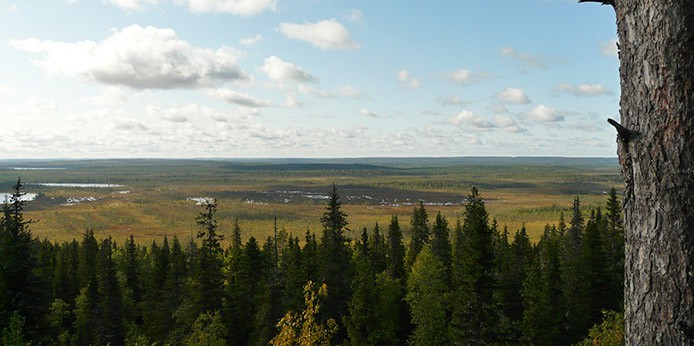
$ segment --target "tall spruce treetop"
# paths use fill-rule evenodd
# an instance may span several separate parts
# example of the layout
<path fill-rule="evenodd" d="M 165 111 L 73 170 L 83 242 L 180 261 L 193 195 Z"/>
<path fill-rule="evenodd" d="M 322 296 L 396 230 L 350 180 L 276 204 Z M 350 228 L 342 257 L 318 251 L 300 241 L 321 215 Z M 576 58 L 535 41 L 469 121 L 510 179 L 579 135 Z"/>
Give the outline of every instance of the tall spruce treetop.
<path fill-rule="evenodd" d="M 449 231 L 448 222 L 444 216 L 438 211 L 432 230 L 431 251 L 443 265 L 446 280 L 450 283 L 450 278 L 452 257 L 451 252 L 452 252 L 450 239 L 449 238 Z"/>
<path fill-rule="evenodd" d="M 326 209 L 320 220 L 323 227 L 323 233 L 318 251 L 319 266 L 318 270 L 320 278 L 329 288 L 332 292 L 325 302 L 322 314 L 323 321 L 330 319 L 340 321 L 341 316 L 347 315 L 347 305 L 350 295 L 350 281 L 349 274 L 351 251 L 347 240 L 343 232 L 348 223 L 346 219 L 347 214 L 342 211 L 336 187 L 333 183 Z M 334 338 L 336 343 L 342 342 L 346 336 L 344 328 L 340 328 Z"/>
<path fill-rule="evenodd" d="M 489 226 L 488 212 L 477 188 L 473 187 L 465 205 L 464 220 L 461 233 L 463 238 L 462 247 L 455 255 L 462 257 L 455 263 L 460 268 L 453 268 L 453 272 L 461 276 L 456 280 L 458 289 L 454 292 L 455 300 L 451 325 L 451 331 L 453 338 L 465 344 L 481 344 L 494 342 L 497 329 L 498 319 L 493 293 L 496 284 L 494 274 L 494 232 Z"/>
<path fill-rule="evenodd" d="M 321 218 L 321 223 L 324 229 L 324 230 L 332 232 L 335 238 L 342 238 L 342 233 L 344 229 L 348 224 L 347 219 L 346 221 L 347 214 L 342 211 L 341 208 L 342 203 L 339 201 L 339 197 L 335 183 L 333 184 L 328 203 L 326 206 L 326 210 Z"/>
<path fill-rule="evenodd" d="M 387 239 L 388 244 L 387 247 L 387 261 L 388 259 L 387 269 L 388 275 L 393 279 L 399 279 L 404 277 L 405 271 L 404 265 L 405 249 L 403 242 L 403 235 L 399 225 L 398 219 L 396 215 L 393 215 L 388 228 Z"/>
<path fill-rule="evenodd" d="M 217 202 L 215 200 L 204 204 L 204 211 L 199 213 L 199 214 L 196 218 L 196 222 L 201 228 L 198 232 L 197 237 L 202 239 L 202 251 L 207 251 L 207 254 L 217 256 L 221 251 L 221 245 L 220 241 L 223 240 L 223 236 L 217 232 L 218 227 L 218 223 L 214 216 L 217 211 Z"/>
<path fill-rule="evenodd" d="M 429 243 L 430 237 L 430 233 L 428 225 L 428 216 L 422 201 L 420 201 L 419 206 L 414 208 L 410 222 L 411 228 L 411 240 L 409 248 L 407 252 L 405 264 L 408 271 L 410 270 L 418 254 L 425 245 Z"/>

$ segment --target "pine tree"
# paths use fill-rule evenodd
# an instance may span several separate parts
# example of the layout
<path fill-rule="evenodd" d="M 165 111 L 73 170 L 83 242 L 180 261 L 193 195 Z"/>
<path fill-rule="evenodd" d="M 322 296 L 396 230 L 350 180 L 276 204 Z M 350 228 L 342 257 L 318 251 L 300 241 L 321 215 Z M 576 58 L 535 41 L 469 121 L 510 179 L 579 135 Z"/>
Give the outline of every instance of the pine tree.
<path fill-rule="evenodd" d="M 374 225 L 373 234 L 369 241 L 369 247 L 371 250 L 371 260 L 373 264 L 375 273 L 379 273 L 386 270 L 388 262 L 387 261 L 387 246 L 384 238 L 380 228 L 378 222 Z"/>
<path fill-rule="evenodd" d="M 582 262 L 585 269 L 583 281 L 585 282 L 583 294 L 586 313 L 587 328 L 599 322 L 602 318 L 602 311 L 618 308 L 615 303 L 619 302 L 619 297 L 614 295 L 610 290 L 609 278 L 609 264 L 610 260 L 607 250 L 606 238 L 607 236 L 607 222 L 603 219 L 600 207 L 592 213 L 586 225 L 582 245 Z"/>
<path fill-rule="evenodd" d="M 615 189 L 613 187 L 609 193 L 609 197 L 607 202 L 605 218 L 607 221 L 607 248 L 609 259 L 609 289 L 615 299 L 615 307 L 612 309 L 622 309 L 624 300 L 623 294 L 624 288 L 624 258 L 625 253 L 624 242 L 624 229 L 621 210 L 621 205 Z"/>

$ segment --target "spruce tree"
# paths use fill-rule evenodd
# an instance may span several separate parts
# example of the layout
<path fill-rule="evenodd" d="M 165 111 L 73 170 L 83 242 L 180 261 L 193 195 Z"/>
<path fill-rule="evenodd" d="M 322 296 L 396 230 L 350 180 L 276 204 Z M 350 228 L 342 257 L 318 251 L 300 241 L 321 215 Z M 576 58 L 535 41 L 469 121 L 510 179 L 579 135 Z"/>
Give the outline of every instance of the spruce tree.
<path fill-rule="evenodd" d="M 576 196 L 573 203 L 573 210 L 570 224 L 563 237 L 561 270 L 563 287 L 563 305 L 566 310 L 565 331 L 566 340 L 573 343 L 581 340 L 587 330 L 590 326 L 587 314 L 585 299 L 580 298 L 585 296 L 586 282 L 584 277 L 585 269 L 582 259 L 582 242 L 584 227 L 584 220 L 580 208 L 580 198 Z"/>
<path fill-rule="evenodd" d="M 344 316 L 343 319 L 349 341 L 353 345 L 375 345 L 373 342 L 373 335 L 375 330 L 378 326 L 378 322 L 375 309 L 377 306 L 378 297 L 375 284 L 375 269 L 372 254 L 373 249 L 369 248 L 369 240 L 368 233 L 365 228 L 362 233 L 361 240 L 357 242 L 354 253 L 353 264 L 355 271 L 351 284 L 352 295 L 348 305 L 348 315 Z"/>
<path fill-rule="evenodd" d="M 432 252 L 443 266 L 446 280 L 450 285 L 451 266 L 452 261 L 451 244 L 449 237 L 448 221 L 438 212 L 432 229 L 431 248 Z"/>
<path fill-rule="evenodd" d="M 330 319 L 340 320 L 347 312 L 347 305 L 350 295 L 349 263 L 351 256 L 351 251 L 348 245 L 348 241 L 343 233 L 348 223 L 346 219 L 347 215 L 341 209 L 341 205 L 335 184 L 333 185 L 325 211 L 320 219 L 323 227 L 323 232 L 318 250 L 319 267 L 318 269 L 319 277 L 330 289 L 330 296 L 325 300 L 321 314 L 324 322 Z M 335 341 L 340 343 L 346 335 L 342 327 L 335 336 Z"/>
<path fill-rule="evenodd" d="M 395 280 L 404 278 L 405 274 L 404 259 L 405 261 L 405 247 L 403 243 L 403 235 L 399 225 L 398 219 L 396 215 L 393 215 L 388 228 L 387 239 L 387 258 L 388 262 L 387 267 L 387 272 L 391 279 Z"/>
<path fill-rule="evenodd" d="M 457 242 L 457 250 L 456 257 L 460 257 L 452 271 L 458 276 L 454 277 L 453 310 L 451 325 L 451 332 L 452 340 L 466 344 L 481 344 L 495 341 L 498 322 L 498 314 L 493 295 L 496 284 L 494 273 L 494 252 L 493 248 L 494 240 L 493 230 L 489 226 L 488 214 L 483 200 L 477 188 L 473 187 L 466 201 L 463 222 Z"/>
<path fill-rule="evenodd" d="M 407 293 L 405 299 L 410 306 L 414 328 L 409 340 L 409 344 L 414 346 L 425 345 L 445 345 L 449 344 L 447 312 L 448 301 L 447 297 L 449 289 L 445 282 L 445 272 L 443 266 L 431 250 L 429 246 L 425 246 L 420 252 L 413 265 L 407 284 Z"/>
<path fill-rule="evenodd" d="M 414 208 L 410 222 L 411 230 L 410 229 L 411 236 L 411 240 L 409 248 L 407 252 L 405 264 L 406 270 L 410 270 L 419 252 L 423 247 L 429 243 L 430 239 L 430 233 L 428 223 L 428 216 L 424 206 L 423 201 L 419 201 L 419 206 Z"/>
<path fill-rule="evenodd" d="M 125 333 L 123 323 L 123 309 L 122 298 L 116 271 L 116 267 L 113 257 L 113 249 L 114 245 L 110 237 L 103 240 L 99 249 L 98 271 L 97 275 L 98 285 L 98 302 L 96 308 L 96 333 L 98 344 L 105 345 L 124 345 L 124 341 Z"/>

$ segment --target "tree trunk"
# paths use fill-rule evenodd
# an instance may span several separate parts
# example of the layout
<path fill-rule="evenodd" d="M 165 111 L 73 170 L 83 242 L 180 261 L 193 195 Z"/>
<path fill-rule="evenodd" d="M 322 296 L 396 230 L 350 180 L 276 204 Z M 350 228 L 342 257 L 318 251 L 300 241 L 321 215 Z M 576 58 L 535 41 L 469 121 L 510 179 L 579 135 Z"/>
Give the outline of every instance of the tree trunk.
<path fill-rule="evenodd" d="M 615 6 L 620 47 L 621 119 L 625 128 L 631 131 L 631 136 L 621 136 L 618 152 L 626 185 L 624 195 L 626 240 L 625 277 L 625 333 L 627 345 L 694 345 L 694 0 L 615 0 Z"/>

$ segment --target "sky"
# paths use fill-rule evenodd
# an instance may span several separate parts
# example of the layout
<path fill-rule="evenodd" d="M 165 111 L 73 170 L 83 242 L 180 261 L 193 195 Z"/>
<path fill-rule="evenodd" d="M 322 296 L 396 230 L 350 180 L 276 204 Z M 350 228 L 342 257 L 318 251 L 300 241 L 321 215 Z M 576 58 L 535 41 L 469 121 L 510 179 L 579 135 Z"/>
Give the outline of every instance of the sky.
<path fill-rule="evenodd" d="M 619 117 L 619 83 L 615 20 L 613 8 L 595 3 L 578 4 L 573 0 L 439 0 L 435 1 L 351 0 L 0 0 L 0 158 L 212 158 L 482 156 L 535 156 L 616 157 L 616 133 L 605 120 Z"/>

